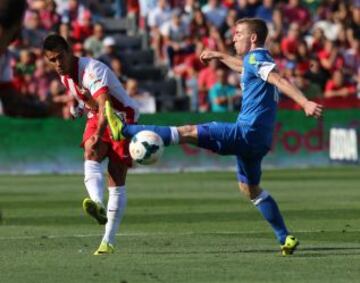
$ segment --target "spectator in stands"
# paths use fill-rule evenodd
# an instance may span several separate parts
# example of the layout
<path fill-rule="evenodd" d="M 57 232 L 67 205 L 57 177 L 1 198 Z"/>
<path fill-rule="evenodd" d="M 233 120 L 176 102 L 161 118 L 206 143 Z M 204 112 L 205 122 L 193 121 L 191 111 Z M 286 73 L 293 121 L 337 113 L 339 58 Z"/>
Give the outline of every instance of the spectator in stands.
<path fill-rule="evenodd" d="M 200 10 L 201 12 L 199 2 L 195 0 L 185 0 L 184 8 L 183 9 L 185 17 L 186 19 L 189 24 L 194 17 L 194 15 L 196 10 Z"/>
<path fill-rule="evenodd" d="M 173 15 L 171 21 L 164 23 L 160 29 L 160 32 L 163 37 L 164 41 L 164 47 L 166 51 L 166 56 L 168 61 L 168 65 L 172 68 L 174 65 L 174 59 L 176 55 L 184 55 L 188 54 L 193 53 L 195 49 L 193 44 L 189 38 L 189 30 L 187 25 L 182 21 L 181 16 L 181 10 L 174 10 Z"/>
<path fill-rule="evenodd" d="M 79 42 L 74 44 L 73 45 L 72 47 L 73 53 L 76 57 L 84 57 L 86 54 L 86 52 L 82 43 Z"/>
<path fill-rule="evenodd" d="M 73 21 L 72 28 L 72 36 L 75 40 L 79 42 L 83 42 L 85 40 L 89 37 L 93 35 L 93 30 L 92 17 L 91 13 L 88 10 L 83 13 L 83 17 L 77 20 Z"/>
<path fill-rule="evenodd" d="M 39 55 L 41 54 L 41 50 L 42 42 L 47 33 L 47 32 L 41 25 L 39 14 L 37 11 L 30 11 L 27 15 L 25 22 L 24 21 L 25 27 L 22 33 L 22 39 L 23 47 L 31 49 L 35 54 Z"/>
<path fill-rule="evenodd" d="M 326 82 L 328 78 L 328 74 L 322 67 L 317 57 L 313 56 L 314 57 L 310 57 L 309 65 L 309 69 L 305 72 L 304 77 L 314 83 L 320 86 L 321 90 L 324 90 Z"/>
<path fill-rule="evenodd" d="M 307 32 L 310 28 L 312 24 L 311 17 L 309 10 L 304 6 L 303 7 L 300 0 L 289 0 L 287 4 L 284 5 L 283 10 L 286 22 L 289 24 L 292 23 L 297 23 L 298 26 L 301 32 Z"/>
<path fill-rule="evenodd" d="M 355 38 L 351 41 L 350 42 L 350 47 L 342 51 L 342 57 L 344 58 L 345 74 L 352 76 L 357 73 L 358 68 L 360 65 L 360 37 L 359 35 L 359 39 Z"/>
<path fill-rule="evenodd" d="M 68 0 L 67 3 L 66 7 L 62 13 L 61 12 L 62 17 L 61 19 L 62 23 L 67 23 L 71 25 L 72 26 L 74 25 L 76 21 L 82 21 L 84 17 L 85 13 L 89 12 L 88 11 L 84 5 L 78 0 Z"/>
<path fill-rule="evenodd" d="M 115 13 L 115 17 L 118 18 L 122 18 L 126 16 L 127 14 L 127 7 L 126 2 L 128 1 L 122 0 L 114 0 L 113 2 Z"/>
<path fill-rule="evenodd" d="M 105 37 L 103 41 L 103 50 L 101 54 L 97 59 L 105 64 L 109 67 L 111 67 L 111 60 L 114 58 L 118 57 L 116 50 L 116 43 L 115 39 L 111 36 L 107 36 L 109 37 Z"/>
<path fill-rule="evenodd" d="M 228 112 L 234 110 L 234 101 L 236 93 L 236 88 L 227 82 L 227 72 L 223 68 L 219 68 L 216 70 L 217 82 L 209 89 L 209 98 L 210 108 L 212 112 Z"/>
<path fill-rule="evenodd" d="M 69 119 L 72 117 L 70 111 L 70 106 L 72 102 L 73 98 L 68 93 L 67 95 L 66 90 L 62 85 L 58 79 L 53 79 L 50 83 L 47 96 L 47 103 L 49 108 L 49 112 L 51 116 L 65 119 Z"/>
<path fill-rule="evenodd" d="M 111 69 L 112 69 L 116 76 L 123 85 L 125 85 L 128 79 L 128 78 L 123 72 L 123 65 L 121 61 L 118 57 L 113 57 L 111 61 Z"/>
<path fill-rule="evenodd" d="M 300 38 L 300 29 L 298 24 L 296 23 L 291 23 L 289 27 L 289 29 L 287 33 L 287 36 L 282 38 L 281 43 L 281 50 L 283 54 L 288 60 L 295 61 L 297 56 L 297 47 L 299 44 L 301 39 Z"/>
<path fill-rule="evenodd" d="M 149 11 L 148 18 L 148 25 L 150 28 L 152 33 L 156 30 L 159 30 L 162 25 L 166 22 L 170 20 L 172 15 L 172 11 L 170 5 L 169 5 L 167 0 L 158 0 L 157 4 L 155 9 Z"/>
<path fill-rule="evenodd" d="M 95 23 L 94 26 L 93 31 L 93 35 L 87 38 L 84 43 L 84 47 L 88 54 L 92 54 L 92 57 L 97 58 L 101 55 L 102 52 L 104 47 L 103 45 L 104 33 L 104 29 L 103 25 L 99 23 Z"/>
<path fill-rule="evenodd" d="M 313 29 L 311 35 L 307 37 L 310 47 L 311 51 L 315 53 L 319 52 L 323 48 L 325 40 L 326 39 L 324 33 L 322 29 L 318 27 Z"/>
<path fill-rule="evenodd" d="M 149 11 L 148 16 L 148 25 L 150 29 L 151 45 L 154 50 L 155 54 L 156 61 L 159 62 L 162 60 L 162 45 L 161 38 L 160 29 L 162 25 L 170 20 L 172 15 L 172 11 L 169 5 L 167 0 L 159 0 L 155 9 Z"/>
<path fill-rule="evenodd" d="M 268 42 L 275 41 L 281 41 L 281 40 L 283 36 L 286 32 L 283 14 L 282 10 L 278 8 L 277 8 L 273 10 L 272 17 L 272 22 L 268 23 L 269 29 L 269 36 L 267 40 Z"/>
<path fill-rule="evenodd" d="M 102 1 L 96 0 L 85 0 L 87 1 L 83 1 L 83 3 L 86 3 L 86 8 L 87 8 L 91 11 L 94 21 L 96 21 L 102 18 L 103 17 L 112 17 L 115 15 L 116 11 L 115 12 L 116 7 L 114 7 L 114 0 L 100 0 Z"/>
<path fill-rule="evenodd" d="M 32 81 L 34 80 L 33 76 L 35 71 L 36 66 L 35 65 L 35 58 L 36 60 L 35 54 L 28 49 L 23 49 L 22 51 L 21 49 L 19 56 L 19 60 L 16 64 L 15 66 L 14 79 L 15 79 L 17 88 L 20 93 L 25 96 L 30 95 L 30 92 L 29 87 Z"/>
<path fill-rule="evenodd" d="M 236 4 L 236 8 L 238 12 L 238 18 L 250 17 L 254 17 L 256 13 L 256 11 L 259 5 L 258 0 L 238 0 Z"/>
<path fill-rule="evenodd" d="M 325 41 L 323 49 L 320 50 L 317 55 L 320 61 L 321 66 L 328 72 L 331 73 L 335 70 L 337 69 L 341 69 L 344 65 L 344 60 L 339 51 L 339 46 L 338 48 L 337 42 L 334 42 L 328 39 Z"/>
<path fill-rule="evenodd" d="M 218 51 L 223 52 L 226 50 L 225 44 L 221 35 L 218 30 L 215 26 L 210 26 L 209 31 L 209 36 L 203 38 L 203 41 L 205 48 Z"/>
<path fill-rule="evenodd" d="M 289 82 L 294 83 L 295 74 L 296 68 L 297 66 L 296 61 L 287 61 L 284 67 L 283 74 L 284 78 L 288 80 Z M 288 99 L 287 97 L 284 98 Z"/>
<path fill-rule="evenodd" d="M 190 109 L 188 109 L 192 112 L 196 112 L 199 111 L 199 98 L 198 79 L 197 81 L 198 74 L 195 69 L 190 68 L 187 73 L 187 76 L 185 82 L 185 94 L 189 97 L 190 105 Z"/>
<path fill-rule="evenodd" d="M 303 40 L 302 39 L 299 43 L 299 44 L 297 47 L 297 55 L 296 59 L 297 65 L 297 72 L 299 72 L 303 75 L 309 69 L 310 63 L 309 58 L 310 60 L 310 52 L 306 42 Z"/>
<path fill-rule="evenodd" d="M 337 38 L 336 40 L 338 48 L 339 46 L 339 51 L 342 52 L 348 48 L 349 48 L 350 44 L 348 40 L 348 38 L 346 28 L 344 24 L 340 24 L 342 25 L 339 25 L 339 29 Z"/>
<path fill-rule="evenodd" d="M 199 98 L 198 99 L 199 107 L 199 111 L 201 112 L 205 112 L 209 110 L 209 106 L 208 95 L 209 90 L 216 84 L 217 80 L 216 69 L 217 71 L 218 64 L 216 60 L 211 60 L 206 68 L 203 69 L 199 72 L 198 81 Z"/>
<path fill-rule="evenodd" d="M 322 98 L 322 90 L 319 84 L 314 83 L 310 80 L 306 78 L 302 75 L 300 73 L 296 73 L 294 78 L 294 82 L 297 87 L 303 92 L 308 99 L 321 98 Z"/>
<path fill-rule="evenodd" d="M 335 70 L 332 75 L 331 79 L 328 80 L 325 87 L 324 97 L 326 98 L 339 97 L 348 97 L 356 94 L 356 85 L 352 83 L 348 82 L 344 79 L 344 75 L 342 70 Z"/>
<path fill-rule="evenodd" d="M 274 6 L 274 1 L 272 0 L 264 0 L 262 4 L 261 5 L 257 7 L 255 16 L 262 19 L 268 24 L 272 22 Z"/>
<path fill-rule="evenodd" d="M 206 5 L 202 7 L 202 11 L 204 14 L 207 20 L 208 21 L 217 28 L 221 27 L 225 21 L 228 9 L 218 0 L 208 0 L 208 2 Z"/>
<path fill-rule="evenodd" d="M 205 65 L 200 61 L 199 57 L 202 52 L 204 49 L 204 44 L 199 40 L 195 42 L 195 52 L 189 55 L 185 58 L 183 63 L 176 66 L 175 66 L 174 70 L 175 74 L 186 79 L 189 75 L 189 71 L 192 74 L 198 74 L 198 73 L 201 69 L 205 68 Z"/>
<path fill-rule="evenodd" d="M 356 0 L 353 0 L 352 3 L 350 10 L 351 11 L 351 15 L 349 21 L 350 21 L 349 26 L 351 33 L 352 38 L 358 38 L 359 40 L 360 34 L 360 1 Z"/>
<path fill-rule="evenodd" d="M 52 72 L 48 67 L 46 63 L 43 58 L 37 58 L 35 64 L 35 71 L 32 77 L 33 78 L 29 83 L 29 84 L 28 88 L 30 93 L 37 97 L 38 100 L 43 103 L 46 103 L 48 91 L 50 84 L 53 79 L 57 77 L 56 73 Z"/>
<path fill-rule="evenodd" d="M 139 4 L 139 10 L 140 8 L 139 15 L 140 13 L 139 24 L 139 28 L 142 30 L 146 30 L 148 25 L 147 20 L 148 22 L 148 15 L 150 11 L 156 8 L 158 0 L 138 0 Z"/>
<path fill-rule="evenodd" d="M 281 46 L 279 41 L 272 41 L 268 43 L 270 54 L 271 54 L 278 68 L 280 73 L 283 73 L 283 71 L 287 62 L 287 60 L 283 55 L 281 51 Z"/>
<path fill-rule="evenodd" d="M 58 33 L 67 40 L 71 44 L 75 42 L 75 40 L 72 36 L 71 27 L 69 23 L 61 23 L 59 26 L 59 31 Z"/>
<path fill-rule="evenodd" d="M 233 36 L 235 31 L 235 27 L 237 19 L 237 11 L 234 9 L 229 9 L 226 17 L 225 21 L 220 30 L 221 35 L 223 35 L 224 43 L 226 47 L 226 49 L 232 49 L 233 47 Z"/>
<path fill-rule="evenodd" d="M 133 79 L 129 79 L 126 83 L 126 89 L 129 96 L 136 101 L 140 113 L 155 113 L 156 111 L 156 102 L 154 97 L 148 92 L 143 91 L 139 89 L 137 80 Z"/>
<path fill-rule="evenodd" d="M 326 3 L 324 2 L 326 6 L 322 6 L 318 11 L 318 15 L 319 19 L 315 22 L 314 21 L 313 29 L 320 28 L 323 30 L 325 36 L 327 40 L 335 41 L 338 37 L 338 33 L 340 29 L 341 23 L 335 14 L 336 8 L 331 8 L 331 7 L 330 3 Z"/>
<path fill-rule="evenodd" d="M 204 15 L 200 9 L 195 9 L 194 11 L 194 15 L 190 23 L 190 34 L 191 38 L 196 39 L 201 39 L 208 36 L 209 31 L 209 27 L 207 23 Z"/>
<path fill-rule="evenodd" d="M 39 14 L 41 25 L 42 27 L 48 31 L 55 31 L 57 30 L 60 23 L 60 16 L 56 11 L 56 4 L 54 0 L 43 0 L 39 1 L 36 1 L 37 6 L 32 5 L 32 7 L 30 8 L 37 10 Z"/>

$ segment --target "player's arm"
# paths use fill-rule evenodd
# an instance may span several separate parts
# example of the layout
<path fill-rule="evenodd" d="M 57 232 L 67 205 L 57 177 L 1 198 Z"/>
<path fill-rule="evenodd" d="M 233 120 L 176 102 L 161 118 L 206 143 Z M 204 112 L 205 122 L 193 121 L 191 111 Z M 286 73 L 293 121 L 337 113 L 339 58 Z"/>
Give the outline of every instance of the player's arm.
<path fill-rule="evenodd" d="M 105 101 L 108 100 L 110 101 L 110 95 L 107 93 L 109 92 L 104 92 L 95 99 L 97 103 L 98 107 L 98 123 L 97 128 L 95 134 L 96 136 L 100 137 L 103 135 L 107 125 L 107 121 L 105 115 Z"/>
<path fill-rule="evenodd" d="M 208 50 L 204 50 L 200 55 L 200 59 L 202 63 L 207 64 L 208 61 L 215 59 L 219 60 L 221 62 L 227 66 L 234 71 L 240 73 L 242 72 L 243 63 L 242 59 L 239 58 L 222 52 Z"/>
<path fill-rule="evenodd" d="M 306 116 L 313 116 L 318 119 L 322 113 L 323 106 L 315 102 L 308 100 L 301 91 L 287 80 L 280 75 L 276 70 L 272 70 L 269 74 L 266 81 L 277 87 L 280 91 L 280 92 L 284 94 L 293 100 L 301 106 L 304 110 Z"/>

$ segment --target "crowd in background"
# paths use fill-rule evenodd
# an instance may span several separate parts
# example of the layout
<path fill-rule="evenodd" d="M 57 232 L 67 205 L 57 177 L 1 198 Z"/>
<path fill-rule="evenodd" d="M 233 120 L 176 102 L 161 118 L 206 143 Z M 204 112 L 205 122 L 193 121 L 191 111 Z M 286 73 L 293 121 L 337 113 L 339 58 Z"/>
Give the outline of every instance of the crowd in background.
<path fill-rule="evenodd" d="M 144 111 L 152 112 L 156 111 L 151 94 L 142 92 L 137 85 L 137 81 L 124 75 L 121 59 L 117 56 L 115 39 L 106 33 L 103 26 L 99 22 L 103 17 L 121 18 L 128 17 L 136 20 L 138 34 L 146 35 L 148 48 L 154 50 L 155 64 L 167 68 L 167 78 L 177 77 L 182 83 L 185 93 L 189 98 L 189 110 L 202 112 L 206 111 L 223 112 L 237 110 L 241 107 L 241 91 L 239 81 L 239 75 L 228 70 L 214 61 L 206 66 L 199 61 L 199 55 L 205 48 L 226 52 L 233 52 L 233 42 L 234 22 L 243 17 L 259 17 L 268 23 L 269 35 L 266 46 L 270 51 L 277 64 L 279 71 L 290 81 L 296 84 L 308 97 L 322 99 L 337 97 L 349 98 L 360 97 L 360 0 L 304 0 L 275 1 L 271 0 L 205 0 L 201 1 L 187 0 L 87 0 L 29 0 L 29 7 L 26 13 L 21 37 L 10 46 L 14 76 L 12 82 L 24 107 L 32 107 L 41 115 L 69 118 L 70 114 L 67 106 L 71 98 L 61 84 L 56 74 L 48 68 L 41 49 L 44 37 L 51 32 L 57 32 L 68 40 L 76 56 L 90 56 L 100 60 L 113 69 L 131 96 L 138 100 Z"/>

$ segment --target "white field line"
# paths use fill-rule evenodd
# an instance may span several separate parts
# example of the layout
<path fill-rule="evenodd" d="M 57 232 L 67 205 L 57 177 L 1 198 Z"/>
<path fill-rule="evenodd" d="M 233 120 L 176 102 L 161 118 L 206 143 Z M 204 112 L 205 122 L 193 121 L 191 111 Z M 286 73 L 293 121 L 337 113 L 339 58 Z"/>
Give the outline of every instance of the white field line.
<path fill-rule="evenodd" d="M 238 232 L 225 231 L 221 232 L 176 232 L 172 233 L 160 232 L 145 232 L 123 233 L 119 233 L 115 235 L 118 237 L 136 237 L 159 236 L 180 236 L 203 235 L 247 235 L 267 233 L 269 231 L 256 231 Z M 23 236 L 16 236 L 0 237 L 0 241 L 5 240 L 31 240 L 48 239 L 83 238 L 91 238 L 100 237 L 104 234 L 100 233 L 91 233 L 87 234 L 83 234 L 61 235 L 49 235 L 41 234 L 43 235 Z M 294 231 L 293 230 L 294 234 L 301 233 L 325 233 L 342 232 L 339 230 L 304 230 L 302 231 Z M 360 229 L 354 229 L 350 230 L 346 230 L 347 233 L 356 233 L 360 232 Z"/>

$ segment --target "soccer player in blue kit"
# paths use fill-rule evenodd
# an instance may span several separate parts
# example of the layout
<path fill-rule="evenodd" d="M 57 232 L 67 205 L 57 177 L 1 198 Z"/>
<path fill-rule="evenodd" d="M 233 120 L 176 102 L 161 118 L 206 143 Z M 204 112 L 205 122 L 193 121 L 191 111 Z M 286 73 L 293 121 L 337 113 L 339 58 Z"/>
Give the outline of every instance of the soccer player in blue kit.
<path fill-rule="evenodd" d="M 287 229 L 276 202 L 267 191 L 260 187 L 261 167 L 262 159 L 270 150 L 275 122 L 277 105 L 279 98 L 278 90 L 298 103 L 303 109 L 307 116 L 320 117 L 322 113 L 322 106 L 306 98 L 301 91 L 279 75 L 275 63 L 268 51 L 264 46 L 268 31 L 267 27 L 264 21 L 254 18 L 242 18 L 236 24 L 233 40 L 237 56 L 233 56 L 219 52 L 206 50 L 200 55 L 200 59 L 205 63 L 211 60 L 219 60 L 233 70 L 241 73 L 241 83 L 243 95 L 241 111 L 235 123 L 214 122 L 197 125 L 188 125 L 177 127 L 134 125 L 128 125 L 123 123 L 121 118 L 113 111 L 110 102 L 106 103 L 106 115 L 112 135 L 115 140 L 132 138 L 138 131 L 147 130 L 153 131 L 161 136 L 166 146 L 171 144 L 188 143 L 204 148 L 223 155 L 235 155 L 237 160 L 237 177 L 240 189 L 252 202 L 271 226 L 280 244 L 282 256 L 291 255 L 299 244 L 298 239 L 291 235 Z"/>

